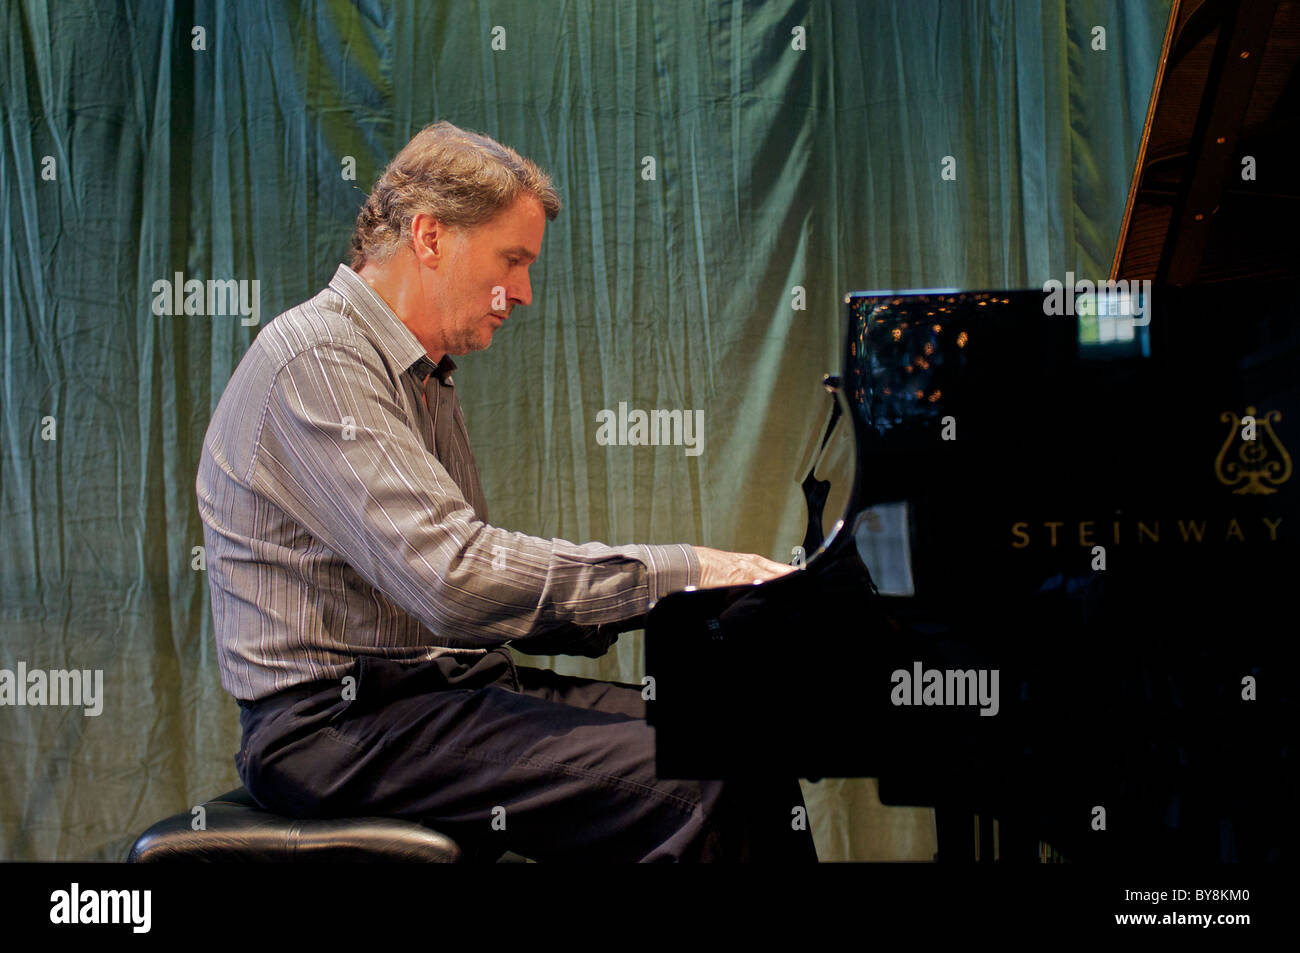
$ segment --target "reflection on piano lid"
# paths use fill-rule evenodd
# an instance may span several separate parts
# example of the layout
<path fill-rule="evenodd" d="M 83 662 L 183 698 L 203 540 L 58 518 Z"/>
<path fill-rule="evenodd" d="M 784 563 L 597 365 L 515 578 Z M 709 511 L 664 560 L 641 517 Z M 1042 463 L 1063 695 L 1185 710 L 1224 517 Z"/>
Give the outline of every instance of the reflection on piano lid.
<path fill-rule="evenodd" d="M 1108 580 L 1140 578 L 1147 591 L 1209 571 L 1257 577 L 1296 545 L 1297 534 L 1285 531 L 1296 498 L 1289 489 L 1297 344 L 1294 286 L 1225 292 L 1166 288 L 1152 296 L 1147 324 L 1109 342 L 1096 341 L 1092 315 L 1045 315 L 1042 291 L 898 296 L 851 295 L 848 304 L 853 337 L 847 344 L 843 382 L 862 453 L 852 514 L 885 502 L 908 501 L 913 540 L 911 569 L 918 599 L 975 603 L 1037 593 L 1055 576 L 1105 572 Z"/>

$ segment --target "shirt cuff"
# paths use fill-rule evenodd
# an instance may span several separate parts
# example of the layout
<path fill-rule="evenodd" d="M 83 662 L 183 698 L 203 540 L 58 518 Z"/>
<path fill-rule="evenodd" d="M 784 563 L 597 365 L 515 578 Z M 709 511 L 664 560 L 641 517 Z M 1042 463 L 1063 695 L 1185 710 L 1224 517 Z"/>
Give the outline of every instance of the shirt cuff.
<path fill-rule="evenodd" d="M 648 606 L 651 606 L 666 594 L 699 585 L 701 576 L 700 564 L 693 547 L 687 544 L 647 545 L 638 547 L 645 555 L 644 559 L 648 572 Z"/>

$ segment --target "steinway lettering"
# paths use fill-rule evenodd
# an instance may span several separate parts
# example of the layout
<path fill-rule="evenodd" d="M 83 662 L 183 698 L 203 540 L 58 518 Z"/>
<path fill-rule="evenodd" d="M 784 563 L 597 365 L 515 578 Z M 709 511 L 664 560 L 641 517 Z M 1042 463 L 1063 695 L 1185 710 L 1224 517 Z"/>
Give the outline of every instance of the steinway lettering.
<path fill-rule="evenodd" d="M 1185 544 L 1247 542 L 1278 542 L 1282 518 L 1259 517 L 1247 519 L 1113 520 L 1018 522 L 1011 525 L 1012 548 L 1026 548 L 1033 545 L 1054 547 L 1076 545 L 1082 547 L 1134 544 L 1141 545 L 1168 543 Z"/>

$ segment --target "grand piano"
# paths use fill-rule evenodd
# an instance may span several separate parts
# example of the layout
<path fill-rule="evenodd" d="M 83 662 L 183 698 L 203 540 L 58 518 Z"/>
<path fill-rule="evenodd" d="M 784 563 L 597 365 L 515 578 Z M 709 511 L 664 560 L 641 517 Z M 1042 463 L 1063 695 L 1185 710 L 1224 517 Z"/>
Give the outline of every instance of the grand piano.
<path fill-rule="evenodd" d="M 876 777 L 884 803 L 936 807 L 940 860 L 973 859 L 977 830 L 982 861 L 1274 861 L 1295 857 L 1296 598 L 1300 530 L 1293 456 L 1300 448 L 1300 204 L 1291 170 L 1300 140 L 1300 3 L 1175 3 L 1109 283 L 1091 286 L 1067 275 L 1047 289 L 854 292 L 845 296 L 843 350 L 803 483 L 810 521 L 791 574 L 762 584 L 672 593 L 654 605 L 646 618 L 645 671 L 654 681 L 647 717 L 656 732 L 658 770 L 667 777 Z M 1240 174 L 1251 156 L 1255 177 Z"/>

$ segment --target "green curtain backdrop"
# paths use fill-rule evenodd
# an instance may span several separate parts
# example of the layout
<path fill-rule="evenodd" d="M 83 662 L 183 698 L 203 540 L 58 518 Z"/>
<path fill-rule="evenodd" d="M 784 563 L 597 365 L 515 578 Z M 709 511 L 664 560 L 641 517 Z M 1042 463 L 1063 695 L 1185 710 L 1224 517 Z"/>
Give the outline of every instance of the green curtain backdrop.
<path fill-rule="evenodd" d="M 496 0 L 477 2 L 10 2 L 5 4 L 0 68 L 3 327 L 0 458 L 0 668 L 103 670 L 103 712 L 94 718 L 73 707 L 0 707 L 0 860 L 118 860 L 146 826 L 236 785 L 237 706 L 219 685 L 193 480 L 210 412 L 251 339 L 275 314 L 317 292 L 344 258 L 357 205 L 387 160 L 422 125 L 444 118 L 508 142 L 549 169 L 565 204 L 533 269 L 535 297 L 485 351 L 464 357 L 456 379 L 495 525 L 575 541 L 688 542 L 788 559 L 806 519 L 794 473 L 825 406 L 820 376 L 837 368 L 842 293 L 860 288 L 1035 286 L 1068 270 L 1104 277 L 1116 239 L 1169 8 L 1168 1 L 921 2 Z M 934 849 L 931 811 L 880 807 L 872 780 L 804 784 L 822 859 L 930 859 Z M 597 412 L 627 407 L 703 411 L 703 449 L 598 445 Z M 260 282 L 260 317 L 154 314 L 154 281 L 183 277 Z M 643 639 L 631 633 L 602 659 L 523 659 L 568 673 L 639 682 Z M 810 605 L 806 631 L 789 633 L 792 652 L 835 652 L 864 633 L 823 632 Z M 773 658 L 771 697 L 779 704 L 782 658 Z"/>

